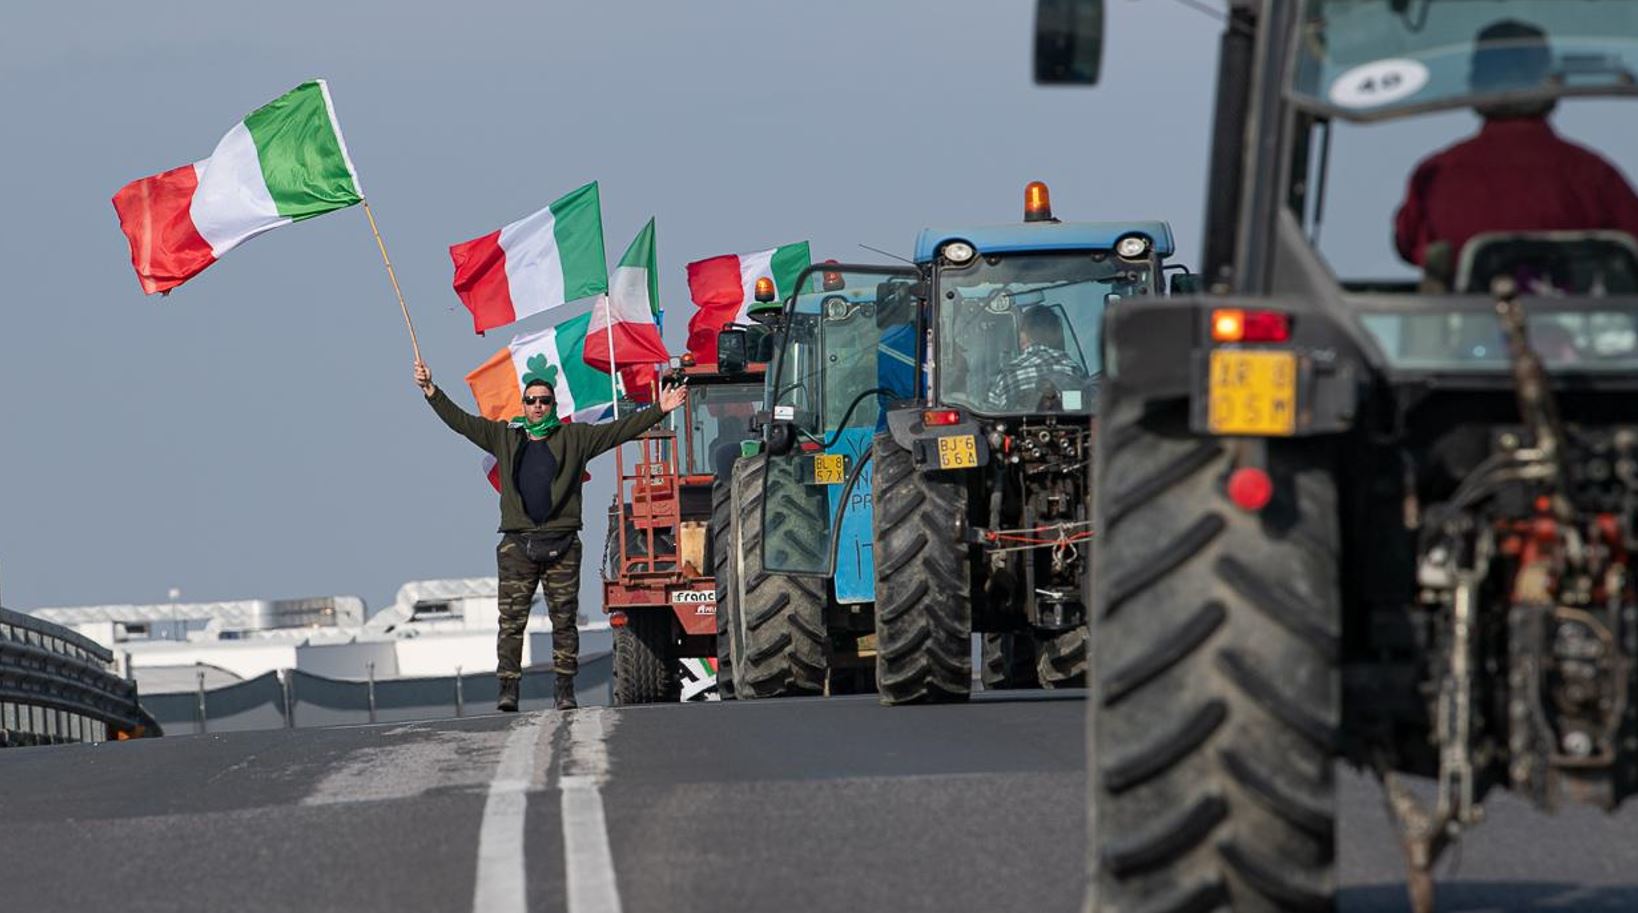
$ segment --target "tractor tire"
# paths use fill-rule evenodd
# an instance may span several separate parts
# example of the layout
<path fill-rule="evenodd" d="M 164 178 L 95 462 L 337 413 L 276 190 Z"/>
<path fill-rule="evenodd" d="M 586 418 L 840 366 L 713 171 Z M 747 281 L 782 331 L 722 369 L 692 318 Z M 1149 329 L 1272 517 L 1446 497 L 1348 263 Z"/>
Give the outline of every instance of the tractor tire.
<path fill-rule="evenodd" d="M 681 691 L 679 665 L 674 642 L 672 615 L 668 609 L 650 608 L 626 612 L 626 625 L 616 629 L 614 640 L 613 675 L 614 702 L 621 705 L 679 702 Z"/>
<path fill-rule="evenodd" d="M 1039 688 L 1040 683 L 1034 639 L 1026 632 L 996 632 L 984 634 L 982 638 L 982 683 L 985 691 Z"/>
<path fill-rule="evenodd" d="M 958 478 L 949 473 L 918 471 L 909 454 L 886 433 L 878 433 L 873 442 L 873 502 L 878 690 L 882 704 L 965 701 L 971 692 L 971 583 L 966 544 L 961 538 L 967 507 L 967 492 Z"/>
<path fill-rule="evenodd" d="M 709 530 L 713 579 L 715 586 L 717 687 L 720 700 L 734 700 L 732 664 L 732 639 L 735 633 L 734 613 L 737 602 L 737 570 L 733 542 L 734 532 L 731 479 L 717 478 L 712 485 L 712 508 Z"/>
<path fill-rule="evenodd" d="M 1074 628 L 1059 632 L 1035 631 L 1034 638 L 1037 665 L 1036 674 L 1041 688 L 1085 688 L 1088 662 L 1088 634 L 1086 625 L 1079 625 Z"/>
<path fill-rule="evenodd" d="M 742 700 L 823 694 L 829 658 L 829 645 L 825 621 L 826 593 L 822 579 L 768 573 L 763 570 L 764 495 L 767 472 L 794 472 L 793 461 L 777 460 L 770 471 L 767 455 L 739 459 L 732 474 L 737 588 L 733 621 L 736 636 L 731 643 L 735 699 Z M 768 504 L 767 518 L 770 525 L 792 522 L 792 504 Z"/>
<path fill-rule="evenodd" d="M 1340 542 L 1337 487 L 1329 441 L 1268 441 L 1268 471 L 1276 485 L 1272 502 L 1255 514 L 1232 505 L 1223 488 L 1233 465 L 1229 442 L 1190 432 L 1187 403 L 1146 403 L 1106 385 L 1093 464 L 1097 469 L 1096 586 L 1090 635 L 1092 681 L 1088 704 L 1090 913 L 1125 911 L 1328 911 L 1334 909 L 1336 793 L 1333 765 L 1340 723 Z"/>

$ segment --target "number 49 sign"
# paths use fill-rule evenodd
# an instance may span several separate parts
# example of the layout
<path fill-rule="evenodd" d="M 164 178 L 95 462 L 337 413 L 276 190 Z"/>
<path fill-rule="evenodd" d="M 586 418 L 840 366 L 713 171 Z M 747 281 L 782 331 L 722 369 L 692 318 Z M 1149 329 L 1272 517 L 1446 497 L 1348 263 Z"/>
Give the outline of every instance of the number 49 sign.
<path fill-rule="evenodd" d="M 1340 106 L 1352 108 L 1375 107 L 1409 98 L 1423 89 L 1429 81 L 1429 70 L 1419 61 L 1408 59 L 1388 59 L 1365 64 L 1348 70 L 1334 80 L 1329 91 L 1330 101 Z"/>

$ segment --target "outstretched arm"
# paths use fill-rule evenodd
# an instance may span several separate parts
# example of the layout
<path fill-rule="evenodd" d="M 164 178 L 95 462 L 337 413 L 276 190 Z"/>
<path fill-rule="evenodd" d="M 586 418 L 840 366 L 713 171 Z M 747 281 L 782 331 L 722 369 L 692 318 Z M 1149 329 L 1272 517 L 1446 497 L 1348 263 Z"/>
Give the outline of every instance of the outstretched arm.
<path fill-rule="evenodd" d="M 495 431 L 499 423 L 468 413 L 458 406 L 433 384 L 430 373 L 424 363 L 417 361 L 415 365 L 415 381 L 436 414 L 453 430 L 465 437 L 480 448 L 493 452 Z"/>
<path fill-rule="evenodd" d="M 671 386 L 662 387 L 659 398 L 658 408 L 645 408 L 619 420 L 596 425 L 582 426 L 590 447 L 590 457 L 603 453 L 637 437 L 660 422 L 664 416 L 679 407 L 686 397 L 686 384 L 676 384 Z"/>

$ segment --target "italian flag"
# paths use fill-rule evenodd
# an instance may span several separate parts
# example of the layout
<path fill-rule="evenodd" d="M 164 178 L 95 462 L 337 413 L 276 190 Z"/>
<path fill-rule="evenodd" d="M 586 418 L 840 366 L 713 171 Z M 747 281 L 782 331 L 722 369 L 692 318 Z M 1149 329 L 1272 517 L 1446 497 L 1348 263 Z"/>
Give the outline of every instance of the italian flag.
<path fill-rule="evenodd" d="M 584 346 L 583 359 L 588 365 L 609 374 L 615 366 L 620 367 L 627 391 L 640 401 L 646 401 L 654 375 L 652 364 L 667 362 L 670 357 L 661 336 L 657 321 L 659 306 L 655 242 L 655 221 L 651 218 L 624 253 L 610 278 L 608 295 L 591 311 L 592 320 Z"/>
<path fill-rule="evenodd" d="M 612 404 L 610 376 L 588 366 L 582 356 L 591 315 L 587 313 L 541 331 L 519 335 L 465 377 L 482 416 L 503 422 L 521 414 L 523 389 L 528 380 L 539 377 L 554 387 L 557 415 L 565 421 L 598 421 L 609 411 Z"/>
<path fill-rule="evenodd" d="M 754 289 L 757 278 L 768 277 L 773 280 L 778 298 L 782 299 L 793 291 L 798 275 L 811 264 L 808 241 L 755 252 L 717 256 L 687 264 L 687 275 L 691 298 L 698 309 L 689 324 L 688 348 L 698 361 L 715 363 L 716 336 L 729 323 L 747 323 L 747 307 L 755 302 Z"/>
<path fill-rule="evenodd" d="M 568 302 L 603 294 L 608 288 L 598 186 L 595 180 L 573 191 L 539 211 L 484 236 L 449 247 L 454 267 L 453 289 L 474 317 L 475 331 L 480 334 Z"/>
<path fill-rule="evenodd" d="M 129 183 L 112 200 L 131 251 L 132 262 L 145 293 L 166 292 L 198 274 L 238 245 L 268 230 L 360 203 L 363 197 L 324 79 L 306 82 L 248 115 L 221 139 L 209 158 Z"/>

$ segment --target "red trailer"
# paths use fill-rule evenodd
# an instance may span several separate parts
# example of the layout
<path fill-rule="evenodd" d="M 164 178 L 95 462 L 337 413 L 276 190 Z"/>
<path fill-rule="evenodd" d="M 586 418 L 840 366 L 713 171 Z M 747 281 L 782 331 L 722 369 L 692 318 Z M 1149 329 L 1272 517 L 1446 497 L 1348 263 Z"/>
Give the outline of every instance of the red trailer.
<path fill-rule="evenodd" d="M 677 701 L 682 695 L 683 659 L 699 660 L 713 675 L 716 663 L 716 585 L 711 573 L 710 527 L 713 482 L 727 476 L 743 440 L 751 438 L 751 420 L 762 401 L 764 366 L 755 363 L 733 372 L 720 372 L 715 364 L 697 365 L 686 355 L 672 370 L 689 380 L 689 398 L 671 418 L 635 441 L 635 461 L 624 447 L 616 453 L 617 488 L 610 510 L 603 576 L 604 607 L 614 631 L 614 699 L 621 704 Z"/>

